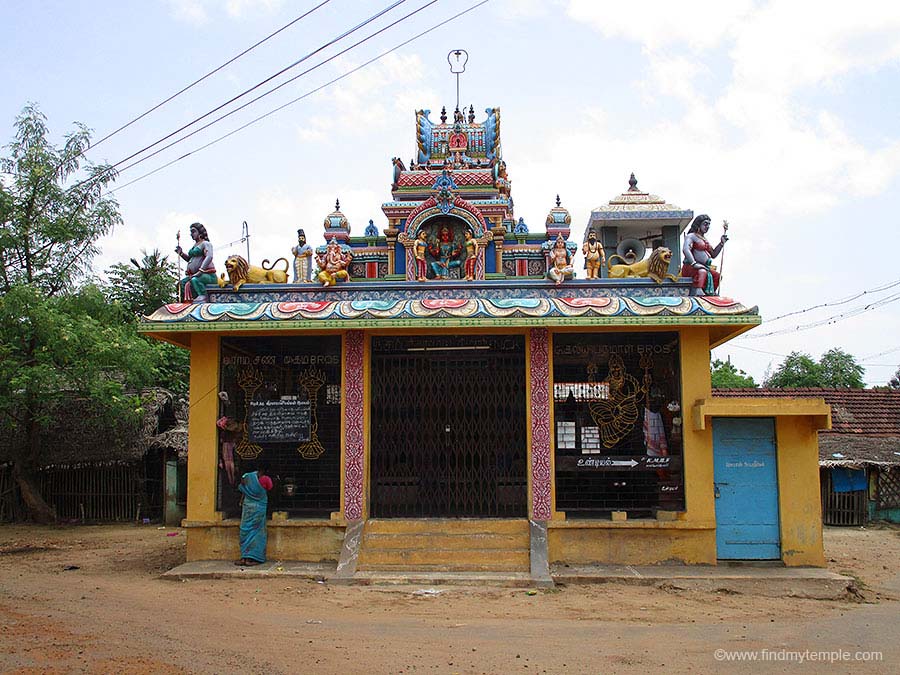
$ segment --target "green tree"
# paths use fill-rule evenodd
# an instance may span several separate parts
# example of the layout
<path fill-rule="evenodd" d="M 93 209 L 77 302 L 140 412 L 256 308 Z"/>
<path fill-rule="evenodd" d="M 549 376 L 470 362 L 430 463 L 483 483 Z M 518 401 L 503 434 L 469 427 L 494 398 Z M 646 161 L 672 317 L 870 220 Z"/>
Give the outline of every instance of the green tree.
<path fill-rule="evenodd" d="M 177 301 L 177 275 L 175 266 L 155 248 L 152 252 L 141 251 L 142 259 L 131 258 L 130 264 L 116 263 L 107 270 L 108 281 L 103 284 L 103 291 L 109 301 L 121 307 L 128 321 L 136 327 L 140 316 L 149 314 L 165 304 Z M 145 338 L 156 355 L 157 363 L 154 384 L 167 388 L 179 396 L 187 396 L 190 356 L 189 351 L 170 344 Z"/>
<path fill-rule="evenodd" d="M 0 168 L 12 178 L 0 186 L 0 413 L 0 425 L 8 440 L 8 458 L 30 517 L 42 523 L 55 520 L 55 511 L 42 499 L 34 477 L 47 450 L 41 445 L 42 434 L 53 427 L 53 414 L 73 396 L 93 400 L 110 422 L 139 413 L 135 400 L 123 394 L 126 388 L 143 386 L 153 379 L 157 355 L 129 324 L 122 322 L 121 309 L 109 305 L 96 286 L 79 286 L 97 250 L 95 242 L 122 221 L 115 201 L 101 193 L 116 175 L 108 166 L 93 166 L 81 156 L 89 146 L 90 132 L 79 123 L 59 149 L 50 142 L 45 116 L 33 105 L 26 106 L 16 120 L 14 140 L 7 146 L 8 155 L 0 159 Z"/>
<path fill-rule="evenodd" d="M 821 374 L 822 382 L 821 386 L 828 388 L 843 388 L 860 389 L 865 388 L 864 376 L 864 368 L 857 363 L 854 357 L 838 348 L 832 348 L 824 353 L 818 363 Z"/>
<path fill-rule="evenodd" d="M 745 373 L 745 371 L 737 369 L 731 362 L 730 359 L 724 362 L 718 359 L 714 359 L 711 364 L 711 370 L 712 386 L 715 388 L 756 388 L 757 386 L 753 378 Z"/>
<path fill-rule="evenodd" d="M 892 390 L 900 390 L 900 366 L 893 376 L 888 382 L 887 387 Z"/>
<path fill-rule="evenodd" d="M 764 381 L 764 386 L 771 388 L 806 387 L 823 388 L 864 388 L 863 369 L 851 355 L 838 348 L 834 348 L 824 353 L 817 363 L 809 355 L 796 351 L 789 354 L 776 370 Z"/>
<path fill-rule="evenodd" d="M 126 311 L 136 316 L 147 315 L 165 304 L 177 301 L 176 289 L 178 280 L 175 265 L 157 249 L 150 252 L 141 249 L 141 259 L 131 258 L 130 264 L 116 263 L 107 270 L 108 281 L 104 286 L 104 291 L 110 301 L 119 303 Z"/>
<path fill-rule="evenodd" d="M 807 354 L 795 351 L 790 353 L 773 373 L 767 377 L 764 383 L 765 388 L 810 387 L 821 387 L 821 374 L 818 364 Z"/>

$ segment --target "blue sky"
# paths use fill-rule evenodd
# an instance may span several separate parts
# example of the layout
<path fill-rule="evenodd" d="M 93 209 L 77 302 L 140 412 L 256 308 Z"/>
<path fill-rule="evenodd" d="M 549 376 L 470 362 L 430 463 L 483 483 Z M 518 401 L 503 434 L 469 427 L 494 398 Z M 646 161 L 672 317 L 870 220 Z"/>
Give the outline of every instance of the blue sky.
<path fill-rule="evenodd" d="M 253 259 L 286 255 L 300 226 L 315 244 L 322 242 L 322 223 L 338 196 L 355 234 L 371 219 L 381 228 L 387 225 L 379 205 L 390 198 L 391 157 L 414 155 L 414 109 L 453 107 L 456 87 L 445 58 L 450 49 L 463 48 L 471 55 L 461 82 L 461 103 L 474 105 L 480 120 L 486 107 L 501 107 L 503 147 L 518 215 L 539 230 L 558 192 L 573 218 L 573 237 L 580 240 L 591 210 L 624 190 L 633 170 L 641 187 L 683 208 L 711 214 L 717 238 L 723 218 L 731 222 L 722 293 L 759 308 L 765 320 L 900 281 L 900 272 L 891 255 L 897 227 L 900 157 L 900 4 L 893 2 L 718 2 L 649 0 L 640 2 L 494 0 L 332 86 L 117 193 L 125 223 L 103 242 L 96 273 L 145 249 L 172 250 L 176 231 L 199 219 L 211 231 L 219 267 L 248 221 Z M 147 0 L 59 2 L 9 3 L 0 30 L 5 55 L 0 60 L 0 128 L 4 144 L 11 137 L 14 118 L 29 100 L 40 105 L 57 140 L 79 120 L 103 136 L 318 3 L 309 0 Z M 835 345 L 863 360 L 869 384 L 885 383 L 900 364 L 900 301 L 808 329 L 794 330 L 900 293 L 899 286 L 768 323 L 714 351 L 759 379 L 793 349 L 816 356 Z M 332 0 L 326 6 L 89 153 L 90 160 L 116 162 L 272 74 L 390 3 L 386 1 Z M 433 6 L 213 127 L 121 174 L 120 186 L 355 67 L 476 1 L 439 0 Z M 362 37 L 426 3 L 409 0 L 355 36 Z M 321 54 L 328 57 L 356 41 L 353 37 Z"/>

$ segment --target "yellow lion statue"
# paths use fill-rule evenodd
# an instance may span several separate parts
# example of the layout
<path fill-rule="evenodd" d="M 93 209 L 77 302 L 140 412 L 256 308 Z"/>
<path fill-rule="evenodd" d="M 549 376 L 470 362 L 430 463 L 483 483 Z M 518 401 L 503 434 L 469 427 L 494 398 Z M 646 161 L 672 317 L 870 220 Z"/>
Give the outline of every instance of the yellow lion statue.
<path fill-rule="evenodd" d="M 235 291 L 239 290 L 243 284 L 248 283 L 252 284 L 263 283 L 287 283 L 287 272 L 289 268 L 289 264 L 286 258 L 280 258 L 270 265 L 268 259 L 263 260 L 262 266 L 251 265 L 241 255 L 231 255 L 226 259 L 225 266 L 229 283 Z M 225 279 L 226 273 L 222 273 L 217 282 L 219 287 L 224 287 L 226 283 Z M 273 269 L 278 262 L 283 262 L 285 266 L 284 270 L 278 269 Z"/>
<path fill-rule="evenodd" d="M 608 273 L 609 278 L 625 278 L 648 277 L 660 284 L 666 279 L 677 281 L 676 277 L 668 273 L 668 268 L 672 258 L 672 251 L 668 248 L 660 247 L 653 250 L 647 259 L 630 264 L 611 264 L 614 258 L 625 261 L 622 257 L 615 254 L 610 256 L 607 261 Z"/>

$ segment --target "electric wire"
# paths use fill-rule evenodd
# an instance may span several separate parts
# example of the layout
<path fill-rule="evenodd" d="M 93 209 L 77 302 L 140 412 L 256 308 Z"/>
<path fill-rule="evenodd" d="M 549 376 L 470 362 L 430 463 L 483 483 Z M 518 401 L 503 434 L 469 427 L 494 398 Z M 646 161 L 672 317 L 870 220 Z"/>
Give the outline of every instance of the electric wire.
<path fill-rule="evenodd" d="M 786 313 L 767 320 L 766 323 L 770 323 L 787 317 L 805 313 L 817 309 L 845 304 L 865 295 L 871 293 L 876 293 L 900 285 L 900 279 L 889 283 L 877 288 L 867 289 L 846 298 L 816 305 L 806 308 Z"/>
<path fill-rule="evenodd" d="M 163 137 L 113 164 L 110 168 L 114 169 L 119 166 L 152 148 L 234 102 L 240 99 L 324 50 L 384 15 L 408 0 L 395 0 L 392 4 L 364 20 L 352 28 L 331 39 L 314 50 L 268 77 L 200 116 Z M 438 0 L 432 0 L 431 5 Z"/>
<path fill-rule="evenodd" d="M 294 19 L 244 50 L 230 59 L 184 87 L 170 96 L 106 135 L 97 141 L 92 143 L 72 156 L 66 159 L 66 161 L 76 160 L 97 147 L 102 143 L 126 129 L 179 96 L 241 58 L 251 51 L 308 16 L 330 2 L 332 0 L 323 0 L 319 4 Z M 63 164 L 59 163 L 48 176 L 55 176 Z M 72 187 L 80 187 L 79 183 Z"/>
<path fill-rule="evenodd" d="M 861 361 L 865 361 L 885 355 L 896 352 L 896 351 L 900 351 L 900 346 L 899 346 L 881 352 L 864 357 Z"/>
<path fill-rule="evenodd" d="M 799 325 L 791 328 L 782 329 L 754 335 L 750 335 L 742 339 L 751 340 L 807 330 L 825 325 L 829 325 L 857 316 L 866 312 L 871 311 L 900 300 L 900 293 L 895 294 L 870 303 L 862 307 L 853 309 L 846 312 L 828 317 L 824 319 L 806 324 Z"/>
<path fill-rule="evenodd" d="M 93 143 L 80 154 L 87 152 L 95 148 L 105 141 L 131 126 L 153 112 L 160 108 L 233 63 L 269 40 L 329 3 L 332 0 L 324 0 L 315 6 L 242 51 L 227 61 L 200 77 L 115 130 Z"/>
<path fill-rule="evenodd" d="M 345 73 L 264 114 L 259 116 L 223 135 L 176 158 L 132 180 L 106 192 L 106 194 L 111 194 L 130 186 L 155 174 L 190 156 L 208 148 L 290 106 L 355 73 L 373 63 L 450 22 L 486 4 L 491 0 L 482 0 L 476 4 L 438 23 L 407 40 L 387 50 Z"/>
<path fill-rule="evenodd" d="M 193 130 L 168 144 L 138 159 L 119 170 L 120 173 L 132 168 L 199 133 L 268 96 L 278 90 L 337 58 L 402 22 L 439 1 L 440 0 L 431 0 L 424 5 L 384 27 L 315 65 L 287 80 L 264 92 L 258 96 L 212 120 L 206 124 Z"/>
<path fill-rule="evenodd" d="M 350 29 L 333 38 L 294 62 L 237 95 L 161 138 L 111 165 L 106 166 L 99 174 L 75 183 L 69 190 L 74 190 L 91 183 L 96 183 L 111 177 L 118 175 L 117 167 L 140 155 L 216 112 L 236 101 L 288 71 L 372 22 L 408 0 L 395 0 L 392 4 L 369 17 Z M 439 1 L 432 0 L 429 5 Z M 46 208 L 46 203 L 41 209 Z"/>

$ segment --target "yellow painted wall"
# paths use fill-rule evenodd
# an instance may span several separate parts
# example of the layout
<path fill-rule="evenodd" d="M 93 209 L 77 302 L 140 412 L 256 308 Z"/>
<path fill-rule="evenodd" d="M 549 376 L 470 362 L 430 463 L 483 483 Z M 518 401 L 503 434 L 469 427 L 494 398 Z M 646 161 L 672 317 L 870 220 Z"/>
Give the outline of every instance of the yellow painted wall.
<path fill-rule="evenodd" d="M 715 512 L 713 474 L 712 438 L 711 430 L 695 430 L 689 422 L 692 403 L 709 396 L 711 391 L 709 340 L 707 328 L 684 329 L 680 332 L 681 338 L 682 415 L 685 498 L 686 511 L 681 520 L 697 525 L 715 527 Z M 712 561 L 716 560 L 714 540 L 711 549 L 703 552 L 703 558 Z"/>
<path fill-rule="evenodd" d="M 685 501 L 686 511 L 676 514 L 674 522 L 643 520 L 619 523 L 561 520 L 555 516 L 549 528 L 550 560 L 577 563 L 646 564 L 674 560 L 690 563 L 716 564 L 712 434 L 708 416 L 776 416 L 780 513 L 783 558 L 786 565 L 824 565 L 819 489 L 816 428 L 823 428 L 828 412 L 807 410 L 808 402 L 790 406 L 747 401 L 712 399 L 709 366 L 709 332 L 706 326 L 680 328 Z M 226 559 L 239 557 L 237 521 L 222 522 L 222 514 L 215 511 L 217 441 L 219 334 L 199 333 L 192 335 L 190 394 L 187 530 L 187 560 Z M 269 522 L 269 558 L 311 561 L 338 558 L 344 526 L 337 513 L 335 521 L 303 524 L 295 521 Z M 366 465 L 368 470 L 368 422 L 366 426 Z M 370 352 L 368 335 L 365 350 L 367 362 Z M 487 330 L 471 332 L 522 332 L 517 331 Z M 366 401 L 370 386 L 366 372 Z M 661 325 L 657 330 L 672 330 Z M 369 492 L 367 475 L 365 495 Z"/>
<path fill-rule="evenodd" d="M 551 522 L 548 528 L 549 557 L 551 563 L 565 562 L 572 564 L 652 564 L 666 562 L 675 562 L 691 564 L 715 564 L 715 530 L 711 528 L 695 529 L 691 526 L 672 527 L 673 523 L 642 520 L 630 523 L 584 522 L 582 527 L 576 522 L 568 521 L 565 527 L 559 527 Z"/>
<path fill-rule="evenodd" d="M 650 564 L 668 561 L 710 564 L 716 564 L 715 523 L 715 507 L 713 493 L 712 435 L 708 430 L 695 431 L 689 423 L 691 403 L 710 396 L 711 384 L 709 364 L 709 337 L 707 327 L 684 327 L 678 331 L 681 353 L 682 420 L 684 457 L 684 484 L 686 511 L 676 514 L 674 523 L 644 519 L 614 523 L 606 521 L 567 519 L 564 524 L 550 523 L 548 532 L 549 556 L 552 562 L 627 564 Z M 635 332 L 635 328 L 622 328 L 615 332 Z M 657 329 L 672 331 L 671 326 Z"/>
<path fill-rule="evenodd" d="M 290 521 L 285 522 L 269 521 L 267 525 L 267 560 L 314 562 L 339 560 L 344 535 L 344 525 L 335 523 Z M 187 523 L 187 560 L 235 560 L 240 558 L 239 535 L 239 522 L 235 520 L 207 523 Z"/>
<path fill-rule="evenodd" d="M 219 336 L 215 334 L 194 334 L 192 341 L 189 393 L 188 465 L 187 520 L 200 521 L 212 521 L 221 519 L 216 512 L 217 428 L 215 424 L 218 412 L 218 396 Z"/>
<path fill-rule="evenodd" d="M 782 558 L 786 566 L 825 566 L 818 458 L 817 426 L 807 417 L 797 416 L 776 418 L 776 430 Z"/>

